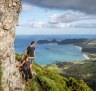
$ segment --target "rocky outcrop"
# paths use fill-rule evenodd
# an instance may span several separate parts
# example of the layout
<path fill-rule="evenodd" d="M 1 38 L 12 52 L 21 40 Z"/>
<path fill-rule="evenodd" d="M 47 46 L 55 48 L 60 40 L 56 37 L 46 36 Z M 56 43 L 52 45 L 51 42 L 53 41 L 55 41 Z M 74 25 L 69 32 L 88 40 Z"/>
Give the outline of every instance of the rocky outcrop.
<path fill-rule="evenodd" d="M 15 58 L 14 47 L 15 31 L 15 27 L 18 22 L 18 18 L 21 8 L 21 0 L 0 0 L 0 61 L 2 68 L 3 72 L 2 81 L 2 86 L 4 91 L 22 91 L 23 89 L 22 79 L 21 79 L 18 69 L 16 67 Z"/>
<path fill-rule="evenodd" d="M 38 40 L 37 43 L 40 44 L 52 43 L 57 43 L 59 42 L 55 39 L 54 39 L 50 41 L 48 40 Z"/>

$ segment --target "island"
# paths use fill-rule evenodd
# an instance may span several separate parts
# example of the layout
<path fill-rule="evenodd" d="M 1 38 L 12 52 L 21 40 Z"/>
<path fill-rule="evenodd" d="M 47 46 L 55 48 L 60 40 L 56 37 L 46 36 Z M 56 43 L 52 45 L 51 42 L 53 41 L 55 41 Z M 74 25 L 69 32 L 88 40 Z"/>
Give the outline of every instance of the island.
<path fill-rule="evenodd" d="M 89 53 L 93 52 L 91 53 L 95 52 L 94 53 L 96 52 L 96 47 L 93 42 L 94 41 L 95 41 L 95 39 L 93 40 L 89 39 L 79 38 L 81 39 L 77 39 L 73 38 L 75 39 L 67 39 L 59 41 L 55 40 L 57 39 L 50 40 L 52 41 L 48 40 L 38 40 L 37 43 L 40 44 L 53 43 L 57 43 L 59 45 L 74 44 L 73 45 L 82 47 L 82 52 L 91 52 Z"/>
<path fill-rule="evenodd" d="M 55 39 L 51 40 L 52 41 L 48 40 L 38 40 L 37 43 L 40 44 L 52 43 L 57 43 L 59 42 Z"/>

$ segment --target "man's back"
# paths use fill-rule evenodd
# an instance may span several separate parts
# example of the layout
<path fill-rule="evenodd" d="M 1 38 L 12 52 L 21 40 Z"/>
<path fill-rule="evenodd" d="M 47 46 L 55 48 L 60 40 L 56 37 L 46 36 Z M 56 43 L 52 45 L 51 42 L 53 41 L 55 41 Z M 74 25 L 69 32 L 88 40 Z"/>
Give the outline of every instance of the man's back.
<path fill-rule="evenodd" d="M 34 56 L 35 47 L 33 47 L 29 46 L 27 49 L 27 55 L 31 57 L 35 57 Z"/>

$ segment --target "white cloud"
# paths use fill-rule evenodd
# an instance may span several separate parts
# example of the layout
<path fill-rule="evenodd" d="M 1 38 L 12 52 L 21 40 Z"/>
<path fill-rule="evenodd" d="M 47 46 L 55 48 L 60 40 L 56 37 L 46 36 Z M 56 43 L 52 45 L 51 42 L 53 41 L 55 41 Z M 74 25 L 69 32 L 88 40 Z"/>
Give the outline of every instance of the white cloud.
<path fill-rule="evenodd" d="M 46 27 L 46 23 L 39 21 L 34 21 L 36 22 L 32 23 L 32 27 L 38 28 L 42 28 Z"/>
<path fill-rule="evenodd" d="M 96 16 L 94 15 L 87 15 L 84 13 L 82 13 L 78 11 L 65 11 L 67 12 L 57 14 L 53 14 L 49 15 L 49 18 L 48 27 L 57 28 L 67 28 L 78 27 L 82 28 L 80 27 L 95 27 L 96 25 L 96 23 L 95 25 L 96 21 L 95 23 L 89 22 L 88 24 L 86 20 L 92 19 L 96 19 Z M 84 20 L 85 20 L 85 23 L 81 22 Z M 79 21 L 80 21 L 80 23 L 76 22 Z"/>
<path fill-rule="evenodd" d="M 88 19 L 92 19 L 96 18 L 96 16 L 92 15 L 87 15 L 84 13 L 83 13 L 76 11 L 69 11 L 64 13 L 58 14 L 53 14 L 49 16 L 49 22 L 54 23 L 65 23 L 72 22 L 80 20 L 82 20 L 85 19 L 83 20 Z"/>
<path fill-rule="evenodd" d="M 79 23 L 81 24 L 77 24 L 73 25 L 73 27 L 78 28 L 96 28 L 96 23 Z"/>
<path fill-rule="evenodd" d="M 22 10 L 24 11 L 28 11 L 32 10 L 33 6 L 32 8 L 32 5 L 25 3 L 23 3 L 22 6 Z"/>
<path fill-rule="evenodd" d="M 71 24 L 70 26 L 70 23 L 55 23 L 51 24 L 53 23 L 49 23 L 48 22 L 47 27 L 52 28 L 70 28 Z"/>

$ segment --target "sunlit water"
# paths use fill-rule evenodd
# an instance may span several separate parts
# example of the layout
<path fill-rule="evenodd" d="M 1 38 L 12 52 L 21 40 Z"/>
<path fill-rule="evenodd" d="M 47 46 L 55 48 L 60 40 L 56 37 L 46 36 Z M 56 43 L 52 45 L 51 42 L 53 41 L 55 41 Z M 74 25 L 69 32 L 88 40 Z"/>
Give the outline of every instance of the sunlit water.
<path fill-rule="evenodd" d="M 43 44 L 37 44 L 36 42 L 36 56 L 35 61 L 40 64 L 49 64 L 59 61 L 64 61 L 62 62 L 67 61 L 67 62 L 70 61 L 78 61 L 85 60 L 85 58 L 82 53 L 79 47 L 77 47 L 73 45 L 59 45 L 55 43 Z M 39 35 L 33 36 L 33 35 L 31 36 L 16 36 L 15 45 L 16 53 L 20 53 L 20 54 L 24 52 L 24 49 L 25 51 L 27 47 L 33 39 L 35 41 L 42 39 L 45 39 L 50 40 L 54 39 L 54 38 L 59 41 L 67 38 L 67 40 L 69 36 L 69 40 L 71 38 L 77 38 L 77 36 L 71 36 L 65 35 L 67 36 L 61 35 L 63 36 L 59 35 L 50 36 L 52 35 L 41 36 Z M 78 38 L 82 38 L 83 37 L 84 38 L 87 37 L 86 38 L 88 37 L 89 38 L 88 36 L 81 36 L 81 37 L 79 35 Z M 90 38 L 93 38 L 93 36 L 91 37 Z"/>

